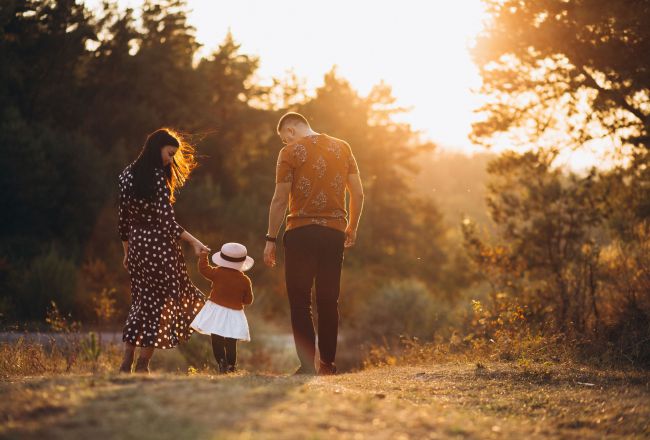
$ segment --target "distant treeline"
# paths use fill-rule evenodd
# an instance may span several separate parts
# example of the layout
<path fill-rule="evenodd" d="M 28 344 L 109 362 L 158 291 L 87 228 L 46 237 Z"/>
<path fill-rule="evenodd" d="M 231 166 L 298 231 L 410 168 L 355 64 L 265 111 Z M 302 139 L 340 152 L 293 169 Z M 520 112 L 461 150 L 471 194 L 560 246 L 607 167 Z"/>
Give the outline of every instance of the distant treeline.
<path fill-rule="evenodd" d="M 424 141 L 407 125 L 394 122 L 391 116 L 400 111 L 387 85 L 379 84 L 366 96 L 361 96 L 333 70 L 325 75 L 323 85 L 309 96 L 294 77 L 279 79 L 273 87 L 263 87 L 252 81 L 260 60 L 242 53 L 231 35 L 211 54 L 197 61 L 198 44 L 187 20 L 185 5 L 179 1 L 145 1 L 138 14 L 108 2 L 101 13 L 94 13 L 73 1 L 10 1 L 3 9 L 0 24 L 0 143 L 5 169 L 1 176 L 0 307 L 6 321 L 42 319 L 51 300 L 79 319 L 93 322 L 97 298 L 113 290 L 117 316 L 122 316 L 128 301 L 128 279 L 120 264 L 120 245 L 116 231 L 116 176 L 136 156 L 148 132 L 165 125 L 187 133 L 200 155 L 200 166 L 179 195 L 176 211 L 180 223 L 214 248 L 225 241 L 242 241 L 260 262 L 276 163 L 281 143 L 275 134 L 276 119 L 286 110 L 297 110 L 307 115 L 317 129 L 347 140 L 352 145 L 362 172 L 367 200 L 357 247 L 346 258 L 351 293 L 347 303 L 351 309 L 390 278 L 417 278 L 432 288 L 443 285 L 446 273 L 455 271 L 447 256 L 445 230 L 439 210 L 429 196 L 414 187 L 418 159 L 431 153 L 434 145 Z M 259 299 L 258 311 L 270 317 L 286 314 L 281 271 L 271 271 L 258 264 L 253 272 Z M 468 283 L 464 279 L 438 290 L 449 299 Z"/>
<path fill-rule="evenodd" d="M 346 255 L 341 306 L 344 326 L 360 341 L 390 342 L 401 334 L 446 341 L 453 331 L 462 332 L 464 343 L 552 337 L 585 352 L 650 363 L 650 169 L 648 162 L 649 104 L 648 9 L 629 14 L 624 1 L 600 2 L 599 15 L 579 13 L 590 5 L 575 2 L 485 1 L 495 20 L 479 39 L 475 52 L 489 104 L 482 109 L 486 119 L 474 126 L 473 140 L 486 144 L 509 139 L 529 152 L 474 156 L 433 156 L 434 145 L 392 116 L 401 111 L 387 85 L 379 84 L 363 97 L 332 69 L 315 92 L 307 93 L 295 77 L 279 78 L 269 87 L 253 81 L 260 60 L 242 53 L 231 35 L 211 54 L 197 60 L 198 45 L 182 0 L 145 1 L 137 15 L 108 1 L 97 14 L 72 0 L 3 0 L 0 16 L 0 151 L 5 166 L 0 176 L 0 310 L 4 324 L 42 320 L 51 301 L 85 322 L 121 321 L 129 301 L 128 278 L 121 266 L 121 249 L 116 229 L 116 178 L 120 170 L 135 158 L 148 132 L 165 125 L 185 132 L 200 152 L 200 166 L 178 196 L 176 211 L 179 222 L 213 248 L 225 241 L 241 241 L 260 262 L 277 154 L 282 145 L 274 133 L 277 118 L 288 109 L 306 114 L 316 129 L 347 140 L 356 154 L 367 196 L 357 246 Z M 604 133 L 624 165 L 579 176 L 559 169 L 554 164 L 558 148 L 579 148 Z M 260 317 L 286 322 L 287 309 L 281 273 L 257 265 L 252 272 L 258 300 L 251 311 Z"/>

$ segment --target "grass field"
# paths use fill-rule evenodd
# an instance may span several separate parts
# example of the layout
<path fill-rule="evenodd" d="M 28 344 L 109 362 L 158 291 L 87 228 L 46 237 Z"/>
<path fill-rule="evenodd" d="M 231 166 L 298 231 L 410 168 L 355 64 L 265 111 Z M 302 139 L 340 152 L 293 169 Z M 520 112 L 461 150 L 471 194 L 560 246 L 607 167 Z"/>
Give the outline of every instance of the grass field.
<path fill-rule="evenodd" d="M 289 376 L 240 373 L 231 376 L 155 373 L 149 376 L 89 375 L 58 375 L 12 378 L 0 382 L 0 438 L 107 439 L 256 439 L 261 438 L 308 439 L 489 438 L 650 438 L 650 372 L 602 370 L 576 365 L 518 365 L 514 363 L 477 364 L 464 362 L 424 365 L 381 367 L 330 377 Z"/>

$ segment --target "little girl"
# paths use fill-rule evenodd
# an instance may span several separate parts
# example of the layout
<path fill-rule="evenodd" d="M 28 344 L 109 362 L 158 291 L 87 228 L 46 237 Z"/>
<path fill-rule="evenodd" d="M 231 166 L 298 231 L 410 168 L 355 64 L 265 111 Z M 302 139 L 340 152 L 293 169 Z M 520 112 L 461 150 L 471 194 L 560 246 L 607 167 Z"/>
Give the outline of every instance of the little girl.
<path fill-rule="evenodd" d="M 197 315 L 191 325 L 197 332 L 204 334 L 210 334 L 214 356 L 217 362 L 220 373 L 227 373 L 236 371 L 237 350 L 236 345 L 238 340 L 250 341 L 250 336 L 248 324 L 244 311 L 244 306 L 252 304 L 253 300 L 252 284 L 250 278 L 243 273 L 253 266 L 254 260 L 248 256 L 246 247 L 238 243 L 227 243 L 222 246 L 221 251 L 212 256 L 212 260 L 217 267 L 211 266 L 208 261 L 208 252 L 202 252 L 199 258 L 198 265 L 200 273 L 212 282 L 210 295 L 209 299 Z"/>

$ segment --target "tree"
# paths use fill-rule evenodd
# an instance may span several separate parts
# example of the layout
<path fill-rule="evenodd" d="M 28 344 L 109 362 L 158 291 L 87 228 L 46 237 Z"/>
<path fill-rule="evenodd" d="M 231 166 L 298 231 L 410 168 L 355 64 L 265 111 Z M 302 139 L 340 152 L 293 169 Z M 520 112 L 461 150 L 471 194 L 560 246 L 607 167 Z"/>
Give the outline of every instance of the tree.
<path fill-rule="evenodd" d="M 604 139 L 620 153 L 636 152 L 645 155 L 650 143 L 650 29 L 647 24 L 650 19 L 650 3 L 646 1 L 606 0 L 485 0 L 491 19 L 478 41 L 474 53 L 483 81 L 482 92 L 490 96 L 490 102 L 480 109 L 486 114 L 486 119 L 474 125 L 473 139 L 490 144 L 496 134 L 519 132 L 519 141 L 526 146 L 554 142 L 557 147 L 559 138 L 569 147 L 576 148 L 591 140 Z"/>
<path fill-rule="evenodd" d="M 41 1 L 21 0 L 8 3 L 2 10 L 2 27 L 0 43 L 0 57 L 3 61 L 0 76 L 0 95 L 3 99 L 3 110 L 16 107 L 21 117 L 28 121 L 47 121 L 61 128 L 74 127 L 81 113 L 79 106 L 73 105 L 78 84 L 77 79 L 83 74 L 85 47 L 87 42 L 95 39 L 94 29 L 87 11 L 84 6 L 72 0 L 49 0 Z"/>
<path fill-rule="evenodd" d="M 650 211 L 650 57 L 650 32 L 646 23 L 650 17 L 649 1 L 555 0 L 485 0 L 491 19 L 473 51 L 483 79 L 482 91 L 490 101 L 480 109 L 486 117 L 473 126 L 473 139 L 489 146 L 508 140 L 533 152 L 522 154 L 506 153 L 489 167 L 494 182 L 489 189 L 489 212 L 500 229 L 492 246 L 479 239 L 470 222 L 465 227 L 467 246 L 475 261 L 485 270 L 495 293 L 506 292 L 528 307 L 536 323 L 556 322 L 552 329 L 588 337 L 605 338 L 611 345 L 634 348 L 633 358 L 647 362 L 648 352 L 637 348 L 647 342 L 650 317 L 650 295 L 637 294 L 647 285 L 645 252 Z M 593 169 L 584 177 L 563 173 L 554 166 L 554 157 L 561 148 L 580 148 L 591 145 L 603 147 L 620 161 L 609 170 Z"/>
<path fill-rule="evenodd" d="M 492 178 L 488 187 L 488 205 L 491 218 L 498 227 L 498 245 L 491 245 L 481 242 L 471 224 L 466 224 L 464 229 L 467 248 L 473 258 L 491 279 L 493 295 L 506 292 L 531 308 L 535 321 L 553 323 L 552 329 L 583 334 L 600 326 L 596 293 L 597 263 L 599 252 L 596 230 L 602 220 L 593 200 L 593 175 L 581 178 L 574 175 L 564 176 L 558 169 L 552 170 L 553 153 L 528 153 L 522 154 L 508 153 L 490 163 L 488 170 Z"/>

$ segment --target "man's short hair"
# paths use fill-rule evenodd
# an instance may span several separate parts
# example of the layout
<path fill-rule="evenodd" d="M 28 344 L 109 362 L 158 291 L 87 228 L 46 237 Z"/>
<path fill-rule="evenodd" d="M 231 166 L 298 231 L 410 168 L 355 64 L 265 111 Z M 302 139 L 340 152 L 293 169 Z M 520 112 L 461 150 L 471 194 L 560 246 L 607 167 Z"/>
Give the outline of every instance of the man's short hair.
<path fill-rule="evenodd" d="M 302 115 L 296 112 L 288 112 L 281 117 L 278 123 L 277 128 L 277 133 L 279 134 L 281 130 L 286 123 L 296 123 L 298 122 L 306 124 L 309 128 L 310 125 L 306 118 Z"/>

